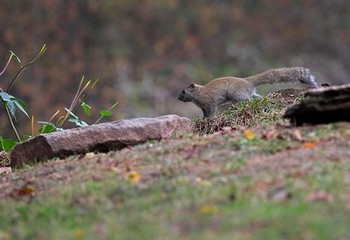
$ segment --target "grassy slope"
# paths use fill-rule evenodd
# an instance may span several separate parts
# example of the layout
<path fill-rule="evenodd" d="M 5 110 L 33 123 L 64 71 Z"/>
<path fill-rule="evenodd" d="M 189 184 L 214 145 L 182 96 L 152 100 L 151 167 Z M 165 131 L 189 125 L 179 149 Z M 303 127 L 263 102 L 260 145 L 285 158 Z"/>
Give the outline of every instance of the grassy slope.
<path fill-rule="evenodd" d="M 349 124 L 332 124 L 313 127 L 293 128 L 280 126 L 272 123 L 279 120 L 275 113 L 283 111 L 281 106 L 265 99 L 260 106 L 258 100 L 242 103 L 228 114 L 237 114 L 234 123 L 225 121 L 230 127 L 212 135 L 189 135 L 158 142 L 150 142 L 130 149 L 104 154 L 90 154 L 84 157 L 80 156 L 49 162 L 14 172 L 11 176 L 2 176 L 0 183 L 0 216 L 0 239 L 329 239 L 350 238 L 348 227 L 350 220 L 349 190 L 350 178 L 349 143 L 350 135 Z M 249 122 L 243 113 L 253 114 L 243 109 L 257 109 L 256 114 L 250 117 L 255 122 Z M 257 127 L 259 118 L 266 124 Z M 211 129 L 201 121 L 198 126 Z M 242 126 L 250 126 L 251 132 L 245 130 Z"/>

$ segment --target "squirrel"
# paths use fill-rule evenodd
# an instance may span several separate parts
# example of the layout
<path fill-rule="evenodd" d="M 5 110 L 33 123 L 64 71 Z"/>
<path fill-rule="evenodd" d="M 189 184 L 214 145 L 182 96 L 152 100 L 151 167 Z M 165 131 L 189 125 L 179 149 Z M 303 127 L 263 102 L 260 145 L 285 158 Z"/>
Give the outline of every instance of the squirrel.
<path fill-rule="evenodd" d="M 192 83 L 185 87 L 185 89 L 179 94 L 178 99 L 184 102 L 192 102 L 198 106 L 203 111 L 203 118 L 210 118 L 216 113 L 218 106 L 228 102 L 237 102 L 251 99 L 253 97 L 261 96 L 256 93 L 256 86 L 264 84 L 272 84 L 294 82 L 299 82 L 307 84 L 314 88 L 318 87 L 317 86 L 314 75 L 311 74 L 309 69 L 302 67 L 292 67 L 288 68 L 284 68 L 272 69 L 246 78 L 230 77 L 232 76 L 217 78 L 211 81 L 204 86 Z"/>

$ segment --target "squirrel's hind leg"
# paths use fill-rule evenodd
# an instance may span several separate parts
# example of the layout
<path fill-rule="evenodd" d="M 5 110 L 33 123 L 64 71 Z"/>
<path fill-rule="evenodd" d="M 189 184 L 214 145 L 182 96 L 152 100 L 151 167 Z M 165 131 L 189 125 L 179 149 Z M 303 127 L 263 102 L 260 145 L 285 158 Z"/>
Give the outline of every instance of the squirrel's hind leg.
<path fill-rule="evenodd" d="M 217 110 L 217 106 L 216 105 L 212 105 L 210 106 L 209 104 L 209 106 L 205 108 L 201 108 L 201 109 L 203 113 L 203 119 L 208 118 L 210 118 L 214 116 Z"/>

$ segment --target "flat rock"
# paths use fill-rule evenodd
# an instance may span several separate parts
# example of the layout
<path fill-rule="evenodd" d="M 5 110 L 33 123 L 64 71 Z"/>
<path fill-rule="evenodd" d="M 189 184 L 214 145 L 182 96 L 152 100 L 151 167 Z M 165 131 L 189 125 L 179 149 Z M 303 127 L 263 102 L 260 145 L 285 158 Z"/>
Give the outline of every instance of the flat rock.
<path fill-rule="evenodd" d="M 190 132 L 192 127 L 192 122 L 189 118 L 180 117 L 176 115 L 167 115 L 154 118 L 138 118 L 122 120 L 107 123 L 103 123 L 81 128 L 77 128 L 46 134 L 39 135 L 27 141 L 17 145 L 12 151 L 10 155 L 11 163 L 11 167 L 16 167 L 29 163 L 38 162 L 55 157 L 65 157 L 74 154 L 78 154 L 93 151 L 105 152 L 111 150 L 119 150 L 128 146 L 133 146 L 151 140 L 159 140 L 171 137 L 175 132 L 182 133 Z"/>

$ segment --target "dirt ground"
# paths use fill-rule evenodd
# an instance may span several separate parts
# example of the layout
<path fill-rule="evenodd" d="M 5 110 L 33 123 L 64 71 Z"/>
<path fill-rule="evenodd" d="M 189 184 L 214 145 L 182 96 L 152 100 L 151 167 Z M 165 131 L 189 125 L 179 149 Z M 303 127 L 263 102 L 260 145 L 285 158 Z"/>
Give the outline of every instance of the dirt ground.
<path fill-rule="evenodd" d="M 228 139 L 239 138 L 239 133 L 235 130 L 226 130 L 216 134 L 200 137 L 190 140 L 183 138 L 172 139 L 153 143 L 148 143 L 116 152 L 102 153 L 89 153 L 84 155 L 72 156 L 65 159 L 56 159 L 0 175 L 0 198 L 26 198 L 57 191 L 58 186 L 64 186 L 81 181 L 89 180 L 102 181 L 108 180 L 108 174 L 118 171 L 122 177 L 130 168 L 138 170 L 142 175 L 145 181 L 154 179 L 163 172 L 165 167 L 170 168 L 166 161 L 151 161 L 144 160 L 149 158 L 166 159 L 171 162 L 175 159 L 180 159 L 182 165 L 177 168 L 189 169 L 199 175 L 216 168 L 220 169 L 223 163 L 222 159 L 232 158 L 235 154 L 234 149 L 226 147 Z M 308 174 L 312 165 L 317 161 L 328 162 L 350 161 L 350 137 L 348 133 L 346 136 L 336 133 L 327 138 L 307 143 L 301 138 L 299 146 L 295 147 L 288 146 L 273 154 L 252 154 L 236 172 L 237 176 L 253 176 L 263 172 L 270 173 L 275 176 L 273 185 L 279 186 L 285 176 L 294 176 L 300 178 Z M 303 134 L 303 128 L 297 129 L 271 127 L 267 130 L 262 128 L 253 130 L 255 134 L 267 138 L 266 142 L 272 137 L 283 138 L 288 142 L 291 135 L 295 138 L 300 138 L 299 130 Z M 341 123 L 337 131 L 349 129 L 350 123 Z M 306 127 L 307 130 L 314 129 L 319 127 Z M 189 160 L 196 159 L 195 163 Z"/>

